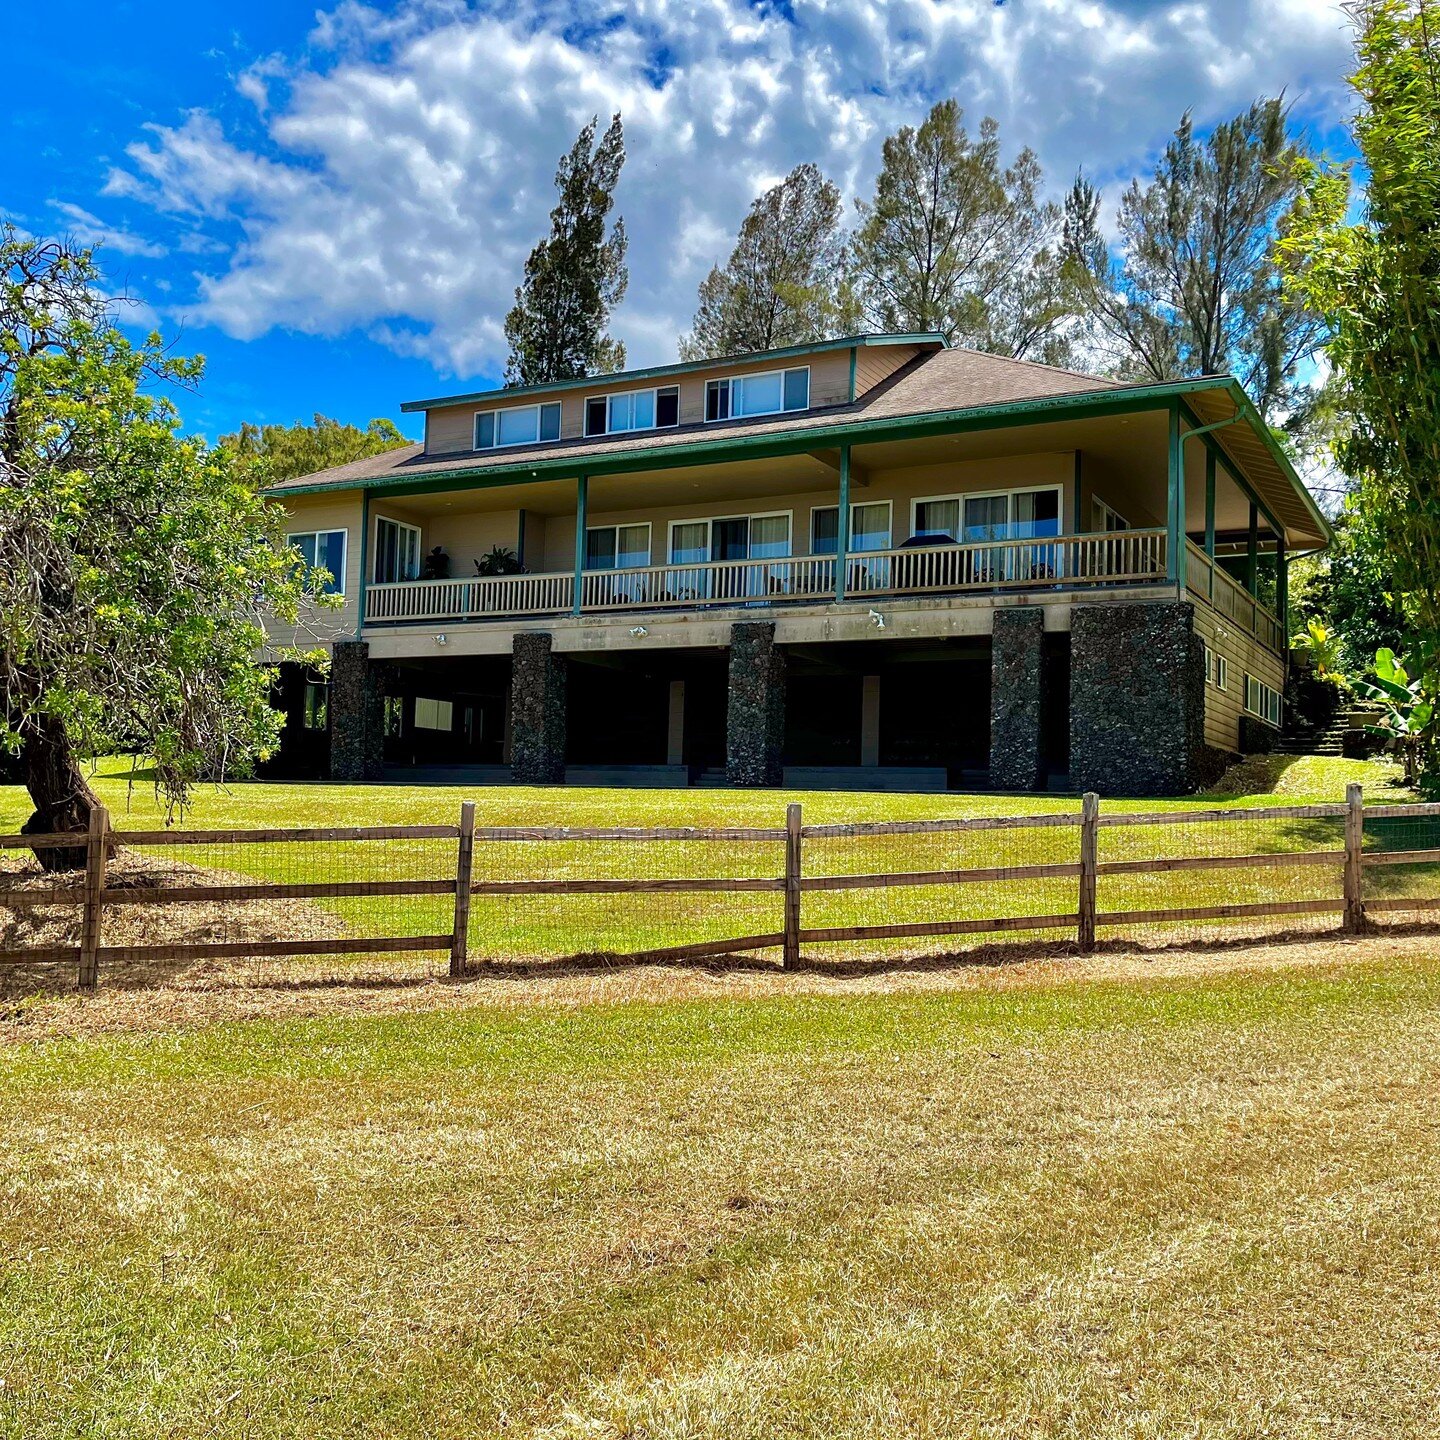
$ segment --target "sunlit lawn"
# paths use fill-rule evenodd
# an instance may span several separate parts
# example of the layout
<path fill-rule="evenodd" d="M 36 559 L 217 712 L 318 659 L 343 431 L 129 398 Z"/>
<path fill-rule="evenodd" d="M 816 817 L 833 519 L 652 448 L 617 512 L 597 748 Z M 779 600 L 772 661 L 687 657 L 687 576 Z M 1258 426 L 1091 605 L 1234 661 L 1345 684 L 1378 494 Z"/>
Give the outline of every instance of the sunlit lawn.
<path fill-rule="evenodd" d="M 27 1437 L 537 1437 L 768 1440 L 778 1437 L 1403 1437 L 1435 1434 L 1440 1294 L 1440 960 L 1374 966 L 1352 955 L 1350 967 L 1144 983 L 979 984 L 950 992 L 493 1009 L 370 1018 L 319 1018 L 14 1044 L 0 1058 L 0 1434 Z"/>
<path fill-rule="evenodd" d="M 1079 811 L 1074 797 L 709 790 L 640 790 L 498 787 L 475 789 L 386 785 L 236 784 L 198 787 L 182 823 L 189 828 L 455 823 L 462 799 L 477 799 L 480 825 L 780 826 L 788 802 L 799 800 L 807 823 Z M 779 894 L 731 892 L 718 894 L 475 897 L 471 920 L 471 954 L 477 959 L 509 960 L 601 951 L 626 952 L 775 932 L 782 928 Z M 493 842 L 479 846 L 475 876 L 482 879 L 725 876 L 778 876 L 783 868 L 781 844 L 774 842 Z M 1074 862 L 1078 833 L 1069 827 L 807 842 L 806 874 L 855 874 Z M 453 878 L 453 840 L 302 845 L 209 845 L 156 852 L 229 875 L 293 881 Z M 802 922 L 808 927 L 870 925 L 929 919 L 1068 914 L 1076 909 L 1075 881 L 1058 879 L 806 894 Z M 1259 759 L 1228 777 L 1221 793 L 1162 801 L 1110 800 L 1106 809 L 1136 811 L 1263 807 L 1340 801 L 1350 780 L 1364 784 L 1371 800 L 1403 799 L 1396 768 L 1385 762 Z M 1340 896 L 1339 866 L 1105 877 L 1099 890 L 1101 912 Z M 1117 828 L 1102 831 L 1101 859 L 1337 848 L 1343 843 L 1338 819 L 1277 819 L 1202 826 Z M 448 898 L 381 896 L 311 902 L 357 935 L 443 934 L 452 922 Z M 99 764 L 95 783 L 120 829 L 156 827 L 165 818 L 147 779 L 127 780 L 128 761 Z M 1373 871 L 1376 893 L 1430 894 L 1440 883 L 1434 867 Z M 0 830 L 17 829 L 28 810 L 22 791 L 0 789 Z M 1403 847 L 1440 843 L 1440 831 L 1405 821 Z"/>

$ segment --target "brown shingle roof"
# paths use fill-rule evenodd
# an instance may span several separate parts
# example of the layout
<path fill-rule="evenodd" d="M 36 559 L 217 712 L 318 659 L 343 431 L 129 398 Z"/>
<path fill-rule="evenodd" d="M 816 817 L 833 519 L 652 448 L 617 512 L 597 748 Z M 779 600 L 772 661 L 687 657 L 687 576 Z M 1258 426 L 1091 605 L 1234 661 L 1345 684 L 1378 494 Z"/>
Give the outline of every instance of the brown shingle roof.
<path fill-rule="evenodd" d="M 576 461 L 634 453 L 641 465 L 647 453 L 704 438 L 720 441 L 799 432 L 841 423 L 899 418 L 1117 388 L 1117 381 L 963 349 L 926 351 L 852 404 L 819 408 L 797 415 L 693 425 L 632 435 L 563 440 L 519 449 L 478 453 L 463 451 L 427 456 L 419 444 L 390 451 L 315 474 L 277 483 L 274 492 L 317 486 L 340 488 L 366 483 L 398 483 L 432 474 L 451 474 L 469 469 L 495 471 L 572 458 Z"/>

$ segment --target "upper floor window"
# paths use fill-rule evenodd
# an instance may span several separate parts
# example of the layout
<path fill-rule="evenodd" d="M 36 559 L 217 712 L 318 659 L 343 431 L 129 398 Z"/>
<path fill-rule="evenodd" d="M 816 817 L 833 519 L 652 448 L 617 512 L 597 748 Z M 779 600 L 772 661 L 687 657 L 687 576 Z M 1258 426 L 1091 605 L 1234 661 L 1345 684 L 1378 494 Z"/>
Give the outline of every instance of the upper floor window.
<path fill-rule="evenodd" d="M 809 367 L 792 368 L 707 381 L 706 400 L 706 421 L 734 418 L 762 416 L 806 409 L 809 404 Z"/>
<path fill-rule="evenodd" d="M 1277 728 L 1281 725 L 1282 713 L 1282 698 L 1279 692 L 1269 685 L 1254 676 L 1247 674 L 1245 678 L 1245 709 Z"/>
<path fill-rule="evenodd" d="M 557 440 L 560 436 L 561 404 L 557 401 L 489 411 L 478 412 L 475 417 L 474 449 L 479 450 Z"/>
<path fill-rule="evenodd" d="M 327 571 L 329 578 L 324 582 L 323 594 L 344 594 L 347 530 L 339 529 L 313 532 L 290 533 L 286 541 L 299 551 L 307 568 Z"/>
<path fill-rule="evenodd" d="M 418 579 L 421 567 L 421 530 L 416 526 L 385 517 L 377 517 L 375 528 L 375 550 L 373 570 L 374 583 L 393 583 Z"/>
<path fill-rule="evenodd" d="M 587 528 L 585 570 L 603 570 L 637 568 L 648 565 L 650 560 L 651 528 L 649 522 L 626 525 L 616 525 Z"/>
<path fill-rule="evenodd" d="M 859 502 L 852 504 L 848 553 L 889 550 L 891 543 L 891 503 L 887 501 L 875 502 Z M 811 514 L 811 554 L 816 555 L 832 555 L 838 553 L 838 506 L 812 507 Z"/>
<path fill-rule="evenodd" d="M 585 423 L 585 436 L 594 436 L 655 428 L 671 428 L 679 424 L 679 386 L 668 386 L 653 389 L 590 397 L 586 400 Z"/>

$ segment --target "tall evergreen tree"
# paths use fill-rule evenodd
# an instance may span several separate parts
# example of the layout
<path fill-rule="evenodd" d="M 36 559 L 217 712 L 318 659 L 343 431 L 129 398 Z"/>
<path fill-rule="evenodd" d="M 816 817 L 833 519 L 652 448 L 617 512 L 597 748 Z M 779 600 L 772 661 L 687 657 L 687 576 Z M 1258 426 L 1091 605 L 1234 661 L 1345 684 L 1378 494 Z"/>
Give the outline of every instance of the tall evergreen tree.
<path fill-rule="evenodd" d="M 1069 272 L 1103 358 L 1121 376 L 1162 380 L 1225 372 L 1236 375 L 1268 420 L 1299 422 L 1314 399 L 1304 370 L 1327 334 L 1323 319 L 1284 286 L 1275 244 L 1288 225 L 1300 193 L 1297 165 L 1303 144 L 1290 133 L 1282 100 L 1260 99 L 1202 141 L 1196 137 L 1189 113 L 1183 118 L 1148 184 L 1134 180 L 1122 199 L 1114 247 L 1099 228 L 1099 193 L 1079 176 L 1065 206 L 1065 247 Z"/>
<path fill-rule="evenodd" d="M 1063 363 L 1068 350 L 1064 322 L 1071 310 L 1058 251 L 1062 214 L 1058 205 L 1038 199 L 1043 176 L 1035 155 L 1026 148 L 1008 168 L 1002 166 L 997 122 L 985 118 L 975 141 L 968 135 L 956 100 L 938 102 L 918 129 L 907 125 L 886 140 L 873 200 L 857 204 L 861 222 L 851 244 L 850 264 L 867 323 L 882 331 L 937 331 L 951 341 L 1002 354 Z"/>
<path fill-rule="evenodd" d="M 560 162 L 555 179 L 560 199 L 551 213 L 551 233 L 532 250 L 504 328 L 511 349 L 505 376 L 510 385 L 531 385 L 623 369 L 625 346 L 605 333 L 610 314 L 625 294 L 629 277 L 625 262 L 627 242 L 623 219 L 617 218 L 607 233 L 607 223 L 625 156 L 622 122 L 617 112 L 597 146 L 598 117 L 592 119 Z"/>
<path fill-rule="evenodd" d="M 691 332 L 680 340 L 681 357 L 690 360 L 763 350 L 831 338 L 853 323 L 855 314 L 842 277 L 843 244 L 840 232 L 842 204 L 839 189 L 813 164 L 800 164 L 781 182 L 756 199 L 741 226 L 737 242 L 725 266 L 713 268 L 700 287 L 698 307 Z"/>

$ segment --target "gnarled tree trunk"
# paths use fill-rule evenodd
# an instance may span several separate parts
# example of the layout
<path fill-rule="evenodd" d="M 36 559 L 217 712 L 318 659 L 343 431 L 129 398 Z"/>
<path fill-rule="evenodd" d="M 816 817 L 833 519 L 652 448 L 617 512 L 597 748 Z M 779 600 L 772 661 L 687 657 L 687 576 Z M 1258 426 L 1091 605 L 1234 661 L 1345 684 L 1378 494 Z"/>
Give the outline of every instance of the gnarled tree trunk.
<path fill-rule="evenodd" d="M 62 721 L 50 716 L 37 716 L 29 726 L 22 752 L 25 783 L 36 809 L 22 827 L 23 834 L 86 833 L 92 809 L 100 803 L 83 776 Z M 80 869 L 87 863 L 84 843 L 75 847 L 41 848 L 34 852 L 42 868 L 49 871 Z"/>

